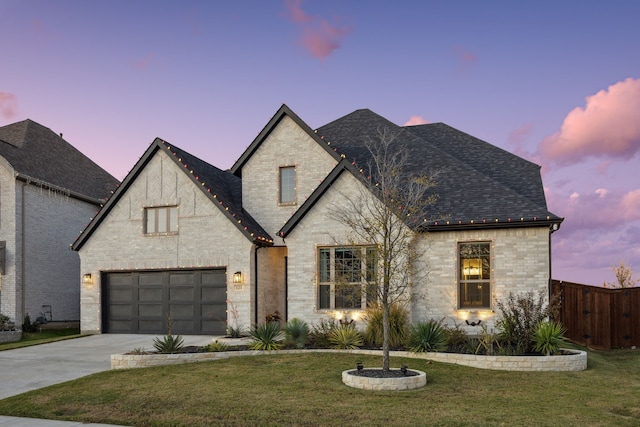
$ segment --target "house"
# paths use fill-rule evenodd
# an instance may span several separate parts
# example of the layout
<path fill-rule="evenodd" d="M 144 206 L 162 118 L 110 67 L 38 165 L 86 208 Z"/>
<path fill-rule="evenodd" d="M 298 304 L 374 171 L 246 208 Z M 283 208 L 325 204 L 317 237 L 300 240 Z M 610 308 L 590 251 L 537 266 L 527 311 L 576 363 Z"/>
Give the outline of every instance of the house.
<path fill-rule="evenodd" d="M 50 321 L 78 321 L 80 312 L 80 257 L 69 247 L 99 209 L 100 205 L 117 185 L 118 181 L 51 130 L 31 120 L 27 120 L 0 127 L 0 312 L 20 325 L 28 313 L 33 322 L 41 316 Z"/>
<path fill-rule="evenodd" d="M 153 142 L 111 198 L 72 246 L 80 255 L 83 275 L 87 278 L 81 290 L 81 324 L 84 332 L 141 333 L 164 333 L 170 323 L 174 334 L 224 334 L 227 326 L 247 326 L 265 321 L 266 316 L 277 311 L 283 319 L 300 318 L 312 324 L 326 318 L 346 316 L 357 321 L 368 301 L 348 302 L 335 287 L 335 270 L 341 261 L 366 271 L 367 242 L 351 242 L 348 228 L 333 218 L 332 207 L 340 204 L 363 185 L 360 170 L 368 155 L 362 141 L 382 128 L 400 133 L 401 143 L 411 150 L 409 171 L 438 170 L 438 202 L 432 219 L 416 228 L 416 242 L 424 251 L 423 263 L 429 278 L 414 285 L 415 297 L 409 308 L 412 321 L 442 318 L 451 323 L 494 325 L 496 300 L 510 291 L 548 291 L 551 271 L 550 238 L 563 220 L 547 210 L 539 166 L 441 123 L 401 128 L 369 110 L 355 111 L 314 131 L 286 105 L 282 106 L 228 172 L 221 170 L 158 138 Z"/>

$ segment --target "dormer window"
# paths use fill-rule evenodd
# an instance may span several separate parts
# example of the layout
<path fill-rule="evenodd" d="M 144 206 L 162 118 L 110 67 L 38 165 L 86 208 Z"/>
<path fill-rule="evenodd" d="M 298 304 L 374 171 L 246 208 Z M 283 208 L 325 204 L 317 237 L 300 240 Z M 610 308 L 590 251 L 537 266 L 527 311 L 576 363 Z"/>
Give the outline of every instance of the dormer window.
<path fill-rule="evenodd" d="M 295 204 L 296 200 L 296 184 L 295 173 L 296 171 L 294 166 L 288 166 L 284 167 L 279 167 L 279 204 Z"/>

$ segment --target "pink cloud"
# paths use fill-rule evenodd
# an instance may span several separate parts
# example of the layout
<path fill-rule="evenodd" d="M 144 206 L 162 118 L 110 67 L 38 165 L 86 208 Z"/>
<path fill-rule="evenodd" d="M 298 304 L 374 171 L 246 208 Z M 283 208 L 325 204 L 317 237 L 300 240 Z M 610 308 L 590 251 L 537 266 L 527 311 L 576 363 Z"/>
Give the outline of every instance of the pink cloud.
<path fill-rule="evenodd" d="M 476 62 L 478 58 L 476 54 L 463 48 L 461 45 L 456 45 L 453 49 L 454 53 L 459 60 L 464 64 L 470 64 Z"/>
<path fill-rule="evenodd" d="M 640 149 L 640 80 L 628 79 L 618 82 L 599 92 L 586 98 L 586 105 L 582 107 L 577 107 L 566 116 L 559 132 L 549 136 L 540 143 L 540 152 L 544 157 L 557 163 L 566 165 L 578 163 L 589 157 L 622 158 L 626 159 L 635 155 Z"/>
<path fill-rule="evenodd" d="M 14 94 L 6 92 L 0 92 L 0 114 L 6 119 L 12 119 L 16 114 L 17 104 L 17 100 Z"/>
<path fill-rule="evenodd" d="M 426 124 L 430 123 L 421 116 L 414 115 L 410 117 L 410 119 L 402 126 L 411 126 L 418 125 Z"/>
<path fill-rule="evenodd" d="M 156 53 L 151 53 L 140 59 L 134 62 L 133 65 L 134 68 L 139 70 L 143 70 L 147 69 L 150 65 L 151 63 L 155 62 L 156 57 Z"/>
<path fill-rule="evenodd" d="M 285 0 L 288 19 L 299 26 L 302 32 L 300 42 L 305 49 L 313 56 L 321 60 L 327 57 L 341 46 L 344 39 L 352 30 L 348 27 L 343 27 L 330 23 L 326 20 L 321 18 L 306 14 L 302 9 L 302 0 Z"/>

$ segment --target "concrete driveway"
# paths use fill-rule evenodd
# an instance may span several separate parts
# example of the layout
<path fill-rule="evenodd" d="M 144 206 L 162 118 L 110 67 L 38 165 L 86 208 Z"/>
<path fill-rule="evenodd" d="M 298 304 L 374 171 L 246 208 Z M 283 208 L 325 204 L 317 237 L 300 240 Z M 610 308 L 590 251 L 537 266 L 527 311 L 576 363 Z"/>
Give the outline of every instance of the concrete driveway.
<path fill-rule="evenodd" d="M 124 353 L 137 348 L 153 350 L 153 340 L 157 335 L 102 334 L 84 337 L 0 352 L 0 400 L 12 396 L 51 385 L 75 379 L 91 374 L 110 369 L 110 355 Z M 221 337 L 205 336 L 182 336 L 186 345 L 206 345 L 216 338 Z"/>

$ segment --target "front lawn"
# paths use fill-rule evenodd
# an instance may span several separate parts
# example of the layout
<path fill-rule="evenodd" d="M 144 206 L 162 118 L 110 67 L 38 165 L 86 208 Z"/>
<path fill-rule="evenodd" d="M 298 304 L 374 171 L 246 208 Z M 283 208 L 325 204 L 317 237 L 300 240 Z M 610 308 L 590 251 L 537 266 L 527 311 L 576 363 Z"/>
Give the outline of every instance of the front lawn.
<path fill-rule="evenodd" d="M 203 363 L 104 372 L 0 401 L 0 414 L 7 415 L 138 426 L 221 426 L 274 425 L 321 426 L 325 425 L 408 426 L 514 426 L 571 426 L 578 425 L 601 426 L 636 426 L 640 424 L 640 351 L 619 350 L 601 353 L 589 352 L 589 369 L 582 372 L 511 372 L 483 370 L 416 359 L 391 358 L 393 366 L 404 364 L 427 373 L 427 386 L 418 390 L 402 392 L 373 392 L 350 388 L 342 384 L 340 374 L 342 370 L 354 368 L 359 360 L 367 366 L 379 366 L 380 356 L 319 353 L 241 357 Z"/>
<path fill-rule="evenodd" d="M 24 332 L 20 341 L 0 344 L 0 351 L 30 346 L 79 337 L 81 336 L 79 328 L 64 328 L 62 329 L 43 329 L 42 331 L 29 333 L 28 332 Z"/>

